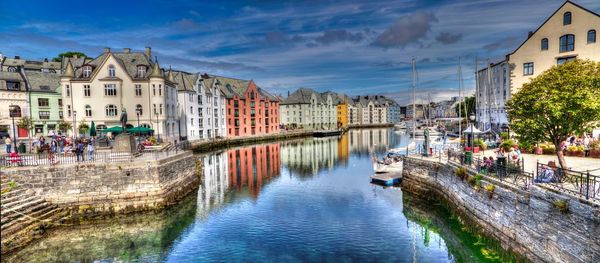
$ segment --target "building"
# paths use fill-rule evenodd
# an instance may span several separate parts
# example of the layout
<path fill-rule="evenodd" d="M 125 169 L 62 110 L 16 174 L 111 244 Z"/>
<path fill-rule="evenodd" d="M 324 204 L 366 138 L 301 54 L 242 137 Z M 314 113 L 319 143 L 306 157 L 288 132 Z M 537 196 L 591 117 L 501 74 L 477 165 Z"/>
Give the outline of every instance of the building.
<path fill-rule="evenodd" d="M 509 86 L 509 65 L 505 60 L 498 63 L 491 64 L 487 67 L 478 71 L 476 81 L 476 118 L 479 129 L 484 130 L 492 129 L 497 132 L 501 131 L 502 127 L 508 125 L 508 119 L 505 107 L 506 102 L 511 99 L 511 94 Z"/>
<path fill-rule="evenodd" d="M 514 93 L 521 89 L 522 85 L 555 65 L 559 65 L 574 59 L 588 59 L 596 61 L 600 61 L 600 44 L 597 40 L 597 33 L 600 29 L 600 15 L 570 1 L 566 1 L 539 27 L 534 31 L 529 33 L 528 38 L 518 47 L 511 53 L 507 55 L 507 59 L 510 70 L 510 84 L 511 92 Z"/>
<path fill-rule="evenodd" d="M 280 143 L 260 145 L 249 147 L 233 149 L 227 151 L 227 155 L 228 167 L 224 170 L 228 172 L 229 190 L 235 190 L 239 192 L 246 189 L 253 198 L 257 198 L 263 185 L 279 176 L 281 172 L 281 160 Z"/>
<path fill-rule="evenodd" d="M 344 95 L 336 95 L 335 101 L 336 107 L 337 128 L 346 128 L 350 124 L 349 119 L 349 101 L 352 101 L 351 100 L 348 96 Z"/>
<path fill-rule="evenodd" d="M 287 127 L 298 128 L 321 129 L 333 129 L 337 127 L 337 113 L 336 104 L 333 100 L 338 96 L 334 93 L 330 92 L 319 93 L 311 89 L 305 88 L 300 88 L 288 96 L 280 105 L 281 118 L 280 123 Z"/>
<path fill-rule="evenodd" d="M 177 93 L 175 85 L 165 77 L 165 72 L 159 67 L 158 60 L 152 61 L 151 50 L 148 46 L 144 52 L 133 52 L 127 47 L 121 52 L 113 52 L 107 47 L 102 54 L 95 58 L 79 58 L 69 59 L 61 78 L 64 120 L 77 123 L 83 121 L 89 122 L 94 121 L 98 130 L 104 129 L 111 126 L 120 126 L 120 117 L 123 111 L 128 112 L 128 126 L 137 125 L 138 113 L 140 126 L 153 128 L 155 133 L 160 139 L 177 140 L 180 136 L 178 128 Z"/>
<path fill-rule="evenodd" d="M 401 113 L 401 109 L 399 104 L 395 101 L 389 98 L 385 97 L 382 98 L 387 102 L 387 123 L 396 124 L 396 123 L 400 123 L 403 118 Z"/>
<path fill-rule="evenodd" d="M 458 117 L 457 115 L 456 108 L 459 103 L 458 101 L 458 97 L 454 97 L 450 100 L 446 100 L 435 103 L 433 109 L 434 113 L 431 115 L 435 118 L 454 118 Z"/>
<path fill-rule="evenodd" d="M 36 136 L 45 136 L 54 133 L 58 130 L 58 125 L 61 120 L 63 120 L 63 100 L 60 85 L 60 74 L 56 73 L 32 71 L 24 71 L 30 92 L 29 96 L 30 100 L 31 116 L 33 127 L 33 134 Z"/>
<path fill-rule="evenodd" d="M 0 71 L 0 133 L 3 134 L 7 133 L 12 138 L 18 137 L 19 138 L 28 137 L 29 134 L 27 129 L 18 128 L 17 125 L 21 118 L 30 115 L 29 103 L 27 88 L 22 67 L 15 67 L 14 70 L 6 71 Z M 11 108 L 14 112 L 14 123 L 10 113 Z M 17 136 L 14 135 L 16 131 Z"/>
<path fill-rule="evenodd" d="M 358 117 L 360 125 L 385 124 L 387 123 L 387 102 L 379 99 L 380 96 L 359 96 L 354 99 L 356 103 L 358 110 Z"/>
<path fill-rule="evenodd" d="M 252 79 L 249 81 L 218 76 L 210 76 L 216 80 L 219 89 L 224 93 L 226 100 L 226 111 L 227 123 L 226 121 L 227 136 L 242 136 L 268 134 L 279 132 L 279 99 L 257 86 Z"/>
<path fill-rule="evenodd" d="M 348 119 L 349 125 L 355 125 L 353 126 L 359 125 L 361 124 L 359 116 L 359 107 L 357 101 L 356 101 L 353 99 L 352 99 L 348 101 Z"/>

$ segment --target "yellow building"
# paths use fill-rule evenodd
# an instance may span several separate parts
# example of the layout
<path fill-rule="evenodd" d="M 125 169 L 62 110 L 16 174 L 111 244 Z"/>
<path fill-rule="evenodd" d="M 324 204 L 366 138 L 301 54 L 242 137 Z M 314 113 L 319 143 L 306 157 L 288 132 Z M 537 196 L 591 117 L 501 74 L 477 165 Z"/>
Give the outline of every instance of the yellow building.
<path fill-rule="evenodd" d="M 600 15 L 582 7 L 570 1 L 566 1 L 562 6 L 557 9 L 538 29 L 530 33 L 527 39 L 513 52 L 507 55 L 507 59 L 511 70 L 510 77 L 510 85 L 512 94 L 516 92 L 522 87 L 522 85 L 555 65 L 559 65 L 573 59 L 588 59 L 596 61 L 600 61 L 600 44 L 597 40 L 597 32 L 600 31 Z"/>
<path fill-rule="evenodd" d="M 336 107 L 337 111 L 337 124 L 338 128 L 344 128 L 348 127 L 348 103 L 344 101 L 345 102 L 339 102 Z"/>

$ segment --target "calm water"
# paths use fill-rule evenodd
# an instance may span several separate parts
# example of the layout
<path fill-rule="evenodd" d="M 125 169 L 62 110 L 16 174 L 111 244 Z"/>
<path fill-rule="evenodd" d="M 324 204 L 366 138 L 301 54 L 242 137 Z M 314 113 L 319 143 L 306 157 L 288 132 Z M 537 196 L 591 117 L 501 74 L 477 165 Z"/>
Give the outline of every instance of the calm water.
<path fill-rule="evenodd" d="M 17 262 L 110 262 L 114 261 L 165 262 L 442 262 L 491 262 L 512 260 L 511 255 L 501 250 L 490 241 L 471 230 L 456 216 L 439 204 L 426 203 L 402 193 L 398 188 L 383 188 L 369 184 L 369 177 L 372 173 L 369 153 L 373 151 L 382 154 L 387 148 L 408 143 L 407 139 L 387 129 L 354 130 L 340 138 L 310 139 L 237 148 L 197 157 L 204 161 L 204 178 L 198 193 L 169 209 L 158 213 L 137 215 L 55 230 L 46 238 L 3 260 Z"/>

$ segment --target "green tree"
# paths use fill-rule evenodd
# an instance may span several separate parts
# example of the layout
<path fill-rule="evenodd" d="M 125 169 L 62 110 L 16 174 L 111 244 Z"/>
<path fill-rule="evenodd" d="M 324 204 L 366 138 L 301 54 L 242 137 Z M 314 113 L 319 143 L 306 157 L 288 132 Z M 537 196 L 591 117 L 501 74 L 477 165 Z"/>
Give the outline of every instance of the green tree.
<path fill-rule="evenodd" d="M 465 100 L 456 105 L 455 110 L 457 116 L 462 116 L 460 117 L 465 118 L 471 115 L 475 115 L 475 98 L 476 97 L 472 96 L 471 97 L 467 97 L 463 99 Z"/>
<path fill-rule="evenodd" d="M 16 126 L 22 129 L 26 129 L 27 130 L 29 135 L 31 135 L 31 131 L 32 131 L 34 126 L 32 117 L 26 116 L 24 117 L 23 117 L 17 122 Z"/>
<path fill-rule="evenodd" d="M 85 134 L 90 129 L 89 125 L 85 122 L 85 119 L 83 119 L 80 123 L 78 127 L 79 133 L 81 134 Z"/>
<path fill-rule="evenodd" d="M 72 129 L 72 124 L 69 122 L 63 121 L 65 120 L 61 120 L 58 122 L 58 126 L 59 130 L 66 133 L 68 131 Z"/>
<path fill-rule="evenodd" d="M 61 62 L 63 57 L 72 57 L 76 56 L 81 57 L 87 57 L 84 53 L 75 51 L 70 51 L 68 52 L 64 52 L 57 55 L 57 57 L 53 58 L 52 61 L 57 62 Z"/>
<path fill-rule="evenodd" d="M 600 125 L 600 63 L 589 61 L 576 60 L 559 66 L 555 66 L 525 84 L 521 88 L 506 105 L 512 128 L 517 134 L 520 141 L 531 144 L 543 142 L 551 142 L 555 145 L 556 149 L 560 149 L 560 144 L 570 136 L 576 134 L 580 134 Z M 565 168 L 566 164 L 562 151 L 558 150 L 556 152 L 561 167 Z"/>

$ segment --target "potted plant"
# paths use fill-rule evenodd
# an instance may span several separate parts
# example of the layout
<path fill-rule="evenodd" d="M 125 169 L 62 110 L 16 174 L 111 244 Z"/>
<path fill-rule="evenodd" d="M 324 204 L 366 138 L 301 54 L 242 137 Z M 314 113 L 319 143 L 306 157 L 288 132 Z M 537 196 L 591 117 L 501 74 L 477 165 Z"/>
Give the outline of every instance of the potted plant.
<path fill-rule="evenodd" d="M 511 139 L 507 140 L 506 140 L 499 146 L 506 151 L 510 151 L 510 148 L 516 145 L 516 143 Z"/>
<path fill-rule="evenodd" d="M 583 146 L 571 145 L 567 147 L 566 155 L 569 156 L 584 157 L 584 148 Z"/>
<path fill-rule="evenodd" d="M 600 158 L 600 140 L 598 140 L 590 144 L 590 157 L 595 158 Z"/>
<path fill-rule="evenodd" d="M 479 150 L 485 151 L 487 149 L 487 145 L 485 143 L 482 139 L 477 139 L 473 141 L 474 147 L 474 152 L 477 153 L 479 152 Z"/>
<path fill-rule="evenodd" d="M 538 155 L 542 155 L 543 153 L 543 149 L 540 144 L 536 144 L 535 148 L 534 149 L 534 154 Z"/>

